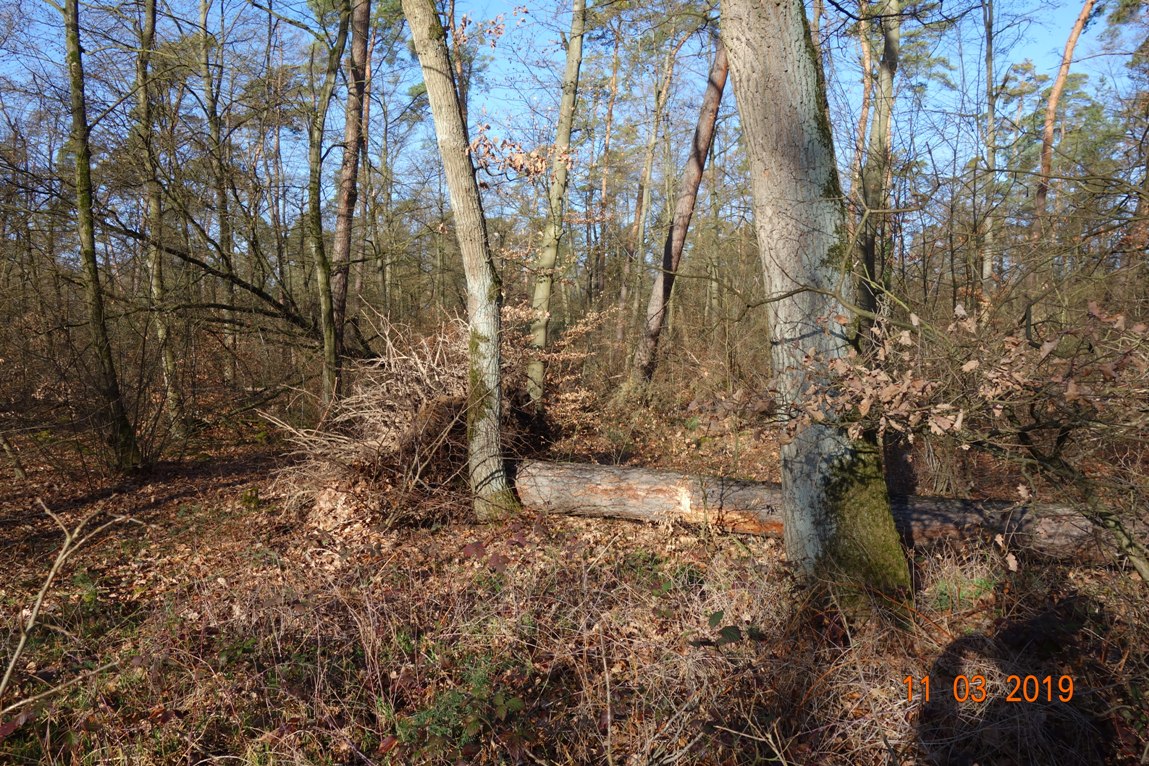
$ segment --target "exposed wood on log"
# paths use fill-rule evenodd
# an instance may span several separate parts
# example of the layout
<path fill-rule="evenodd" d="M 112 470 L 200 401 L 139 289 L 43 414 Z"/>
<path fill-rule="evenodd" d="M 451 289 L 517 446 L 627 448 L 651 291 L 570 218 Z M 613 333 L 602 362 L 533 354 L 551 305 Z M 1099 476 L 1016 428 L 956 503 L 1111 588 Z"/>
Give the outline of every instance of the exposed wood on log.
<path fill-rule="evenodd" d="M 523 505 L 538 512 L 711 525 L 730 531 L 778 537 L 782 536 L 780 485 L 709 477 L 690 476 L 672 471 L 603 465 L 525 461 L 519 466 L 516 485 Z M 910 546 L 951 538 L 1005 534 L 1011 547 L 1059 559 L 1073 558 L 1084 561 L 1113 560 L 1112 546 L 1103 544 L 1101 533 L 1070 506 L 980 501 L 914 496 L 895 496 L 890 499 L 896 525 Z"/>

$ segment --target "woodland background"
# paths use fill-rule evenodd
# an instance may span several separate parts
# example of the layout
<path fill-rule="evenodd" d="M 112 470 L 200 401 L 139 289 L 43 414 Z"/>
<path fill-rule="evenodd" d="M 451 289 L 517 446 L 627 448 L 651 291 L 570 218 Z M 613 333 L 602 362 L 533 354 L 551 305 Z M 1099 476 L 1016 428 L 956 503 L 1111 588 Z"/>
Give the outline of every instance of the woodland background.
<path fill-rule="evenodd" d="M 1108 567 L 1027 558 L 1003 539 L 914 551 L 915 625 L 849 625 L 803 602 L 775 542 L 700 529 L 526 515 L 495 526 L 474 526 L 465 485 L 465 277 L 423 80 L 398 1 L 378 0 L 354 33 L 349 4 L 213 1 L 149 3 L 69 3 L 17 2 L 0 11 L 0 448 L 0 533 L 13 576 L 0 590 L 10 663 L 0 688 L 0 757 L 15 762 L 405 762 L 1144 763 L 1149 750 L 1145 592 L 1133 571 L 1144 558 L 1149 404 L 1149 8 L 1140 2 L 903 4 L 888 130 L 880 136 L 886 3 L 808 3 L 811 38 L 822 63 L 851 242 L 873 242 L 877 291 L 869 349 L 831 370 L 836 385 L 810 394 L 808 419 L 827 409 L 884 436 L 891 492 L 1070 504 L 1121 540 Z M 655 354 L 639 361 L 648 310 L 715 50 L 717 8 L 699 2 L 593 3 L 589 9 L 569 150 L 554 150 L 571 9 L 543 3 L 483 7 L 440 3 L 504 297 L 505 440 L 511 456 L 641 465 L 772 482 L 788 425 L 773 396 L 765 289 L 735 95 L 728 83 Z M 988 676 L 998 699 L 1012 673 L 1075 677 L 1074 703 L 955 705 L 907 700 L 904 678 L 931 674 L 943 692 L 959 670 Z M 531 405 L 532 299 L 557 167 L 569 173 L 550 307 L 545 417 Z M 76 10 L 84 70 L 70 66 L 63 17 Z M 361 136 L 348 132 L 357 80 L 363 81 Z M 350 207 L 340 189 L 352 163 L 359 179 Z M 82 126 L 74 120 L 77 76 L 88 99 Z M 90 150 L 90 188 L 76 169 Z M 877 167 L 880 199 L 863 189 Z"/>

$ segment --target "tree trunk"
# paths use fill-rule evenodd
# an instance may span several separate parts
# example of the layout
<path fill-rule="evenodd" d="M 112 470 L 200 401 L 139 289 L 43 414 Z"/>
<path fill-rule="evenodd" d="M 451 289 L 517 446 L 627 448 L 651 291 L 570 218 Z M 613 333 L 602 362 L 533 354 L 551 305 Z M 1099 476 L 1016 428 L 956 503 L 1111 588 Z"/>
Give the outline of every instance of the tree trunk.
<path fill-rule="evenodd" d="M 145 0 L 143 25 L 140 30 L 140 48 L 137 58 L 137 80 L 136 84 L 138 111 L 137 135 L 144 155 L 146 208 L 147 258 L 153 315 L 156 326 L 156 339 L 160 349 L 166 408 L 173 432 L 181 435 L 186 428 L 183 398 L 178 385 L 175 352 L 170 339 L 169 316 L 163 270 L 162 242 L 163 238 L 162 190 L 157 173 L 158 162 L 153 142 L 152 97 L 150 78 L 150 60 L 155 48 L 156 0 Z"/>
<path fill-rule="evenodd" d="M 656 93 L 651 129 L 645 150 L 643 170 L 636 196 L 635 211 L 630 230 L 624 244 L 625 256 L 618 303 L 619 316 L 616 328 L 616 341 L 622 344 L 628 323 L 627 303 L 632 279 L 632 270 L 640 278 L 644 256 L 644 246 L 647 211 L 651 194 L 650 189 L 658 135 L 664 107 L 669 95 L 677 53 L 687 38 L 683 37 L 672 47 L 667 49 L 663 62 L 661 82 Z"/>
<path fill-rule="evenodd" d="M 345 117 L 344 146 L 336 205 L 336 225 L 332 250 L 332 322 L 334 327 L 336 352 L 341 355 L 345 347 L 344 334 L 346 319 L 348 281 L 351 258 L 353 224 L 358 196 L 358 176 L 361 155 L 364 149 L 364 124 L 366 104 L 366 84 L 371 0 L 351 0 L 350 34 L 351 42 Z"/>
<path fill-rule="evenodd" d="M 894 79 L 898 63 L 900 43 L 900 0 L 886 0 L 877 6 L 883 37 L 883 50 L 878 70 L 877 91 L 873 106 L 873 115 L 865 157 L 860 174 L 864 207 L 864 220 L 859 245 L 863 272 L 859 281 L 859 305 L 868 312 L 876 313 L 883 288 L 881 283 L 885 270 L 884 258 L 889 249 L 889 241 L 883 241 L 882 220 L 889 205 L 886 180 L 890 169 L 891 150 L 890 139 L 894 98 Z"/>
<path fill-rule="evenodd" d="M 810 39 L 801 0 L 762 4 L 752 0 L 722 0 L 722 33 L 728 52 L 750 168 L 756 227 L 770 309 L 769 318 L 773 363 L 782 416 L 793 418 L 808 390 L 817 391 L 830 382 L 810 368 L 807 353 L 822 365 L 846 355 L 852 340 L 837 319 L 849 313 L 838 291 L 848 285 L 848 242 L 844 239 L 845 219 L 825 104 L 825 86 Z M 878 451 L 872 445 L 850 439 L 844 428 L 830 419 L 798 426 L 792 440 L 782 447 L 782 505 L 787 555 L 809 575 L 862 584 L 889 594 L 909 588 L 909 573 L 893 521 Z"/>
<path fill-rule="evenodd" d="M 339 395 L 341 350 L 335 319 L 332 263 L 327 254 L 323 236 L 322 203 L 321 187 L 322 179 L 323 141 L 326 119 L 336 84 L 336 79 L 346 43 L 351 12 L 350 0 L 343 0 L 340 5 L 340 19 L 335 41 L 328 48 L 324 77 L 309 120 L 308 139 L 307 236 L 308 248 L 316 269 L 316 285 L 318 296 L 323 362 L 323 399 L 328 403 Z"/>
<path fill-rule="evenodd" d="M 869 32 L 869 25 L 863 20 L 867 17 L 868 2 L 861 0 L 859 4 L 859 14 L 863 21 L 858 23 L 861 70 L 861 83 L 862 89 L 859 116 L 856 131 L 851 177 L 852 188 L 856 195 L 862 184 L 862 174 L 863 162 L 866 151 L 866 141 L 871 105 L 871 99 L 873 87 L 872 54 Z"/>
<path fill-rule="evenodd" d="M 527 386 L 530 405 L 536 413 L 542 412 L 545 381 L 545 363 L 540 353 L 548 347 L 552 289 L 560 242 L 563 232 L 570 157 L 570 142 L 578 90 L 586 15 L 586 0 L 574 0 L 571 25 L 555 141 L 552 152 L 547 218 L 541 247 L 535 264 L 532 303 L 533 318 L 530 330 L 530 344 L 533 352 L 527 366 Z"/>
<path fill-rule="evenodd" d="M 982 6 L 985 35 L 985 74 L 986 102 L 985 151 L 987 171 L 985 207 L 981 253 L 981 286 L 984 299 L 992 289 L 995 241 L 996 232 L 995 225 L 996 151 L 996 115 L 997 93 L 994 70 L 994 7 L 993 0 L 985 0 Z M 981 315 L 987 315 L 987 311 L 980 311 Z"/>
<path fill-rule="evenodd" d="M 667 313 L 677 272 L 680 266 L 686 237 L 693 214 L 701 181 L 716 129 L 719 108 L 728 73 L 728 63 L 725 49 L 719 38 L 690 151 L 683 173 L 673 217 L 664 245 L 661 268 L 656 272 L 646 313 L 645 327 L 634 357 L 631 376 L 632 384 L 640 385 L 650 380 L 656 367 L 656 353 L 662 329 Z"/>
<path fill-rule="evenodd" d="M 1038 182 L 1034 198 L 1034 215 L 1032 227 L 1032 240 L 1035 245 L 1040 245 L 1048 231 L 1047 202 L 1054 147 L 1055 123 L 1059 102 L 1067 80 L 1076 44 L 1093 10 L 1095 0 L 1085 0 L 1066 43 L 1058 74 L 1053 85 L 1046 108 L 1043 127 Z"/>
<path fill-rule="evenodd" d="M 627 519 L 647 522 L 705 524 L 735 532 L 784 537 L 782 506 L 785 498 L 780 485 L 719 478 L 686 475 L 671 471 L 615 466 L 525 461 L 518 470 L 516 486 L 525 508 L 539 512 Z M 1020 507 L 1013 503 L 914 496 L 893 496 L 890 503 L 898 533 L 909 545 L 920 545 L 945 539 L 958 539 L 974 535 L 1007 535 L 1009 547 L 1059 559 L 1070 558 L 1081 561 L 1112 561 L 1114 549 L 1100 529 L 1084 520 L 1080 512 L 1063 505 L 1032 505 Z"/>
<path fill-rule="evenodd" d="M 502 401 L 499 348 L 501 289 L 489 248 L 487 230 L 473 164 L 470 159 L 460 103 L 448 57 L 444 29 L 435 9 L 434 0 L 401 0 L 422 70 L 454 216 L 456 234 L 463 260 L 467 286 L 467 302 L 470 330 L 469 390 L 467 411 L 468 425 L 469 475 L 476 517 L 487 521 L 517 510 L 518 504 L 507 483 L 500 434 Z"/>
<path fill-rule="evenodd" d="M 202 45 L 200 53 L 201 80 L 203 87 L 203 101 L 208 130 L 218 230 L 218 250 L 224 272 L 229 275 L 234 275 L 234 243 L 227 180 L 226 144 L 223 137 L 222 122 L 218 107 L 218 79 L 212 69 L 211 54 L 212 47 L 221 47 L 223 43 L 222 34 L 223 21 L 221 11 L 221 35 L 219 39 L 209 32 L 208 19 L 212 0 L 200 0 L 200 25 L 202 33 Z M 237 376 L 238 324 L 235 309 L 235 284 L 231 281 L 225 281 L 229 309 L 228 316 L 227 345 L 229 352 L 224 368 L 224 374 L 228 383 L 235 385 Z M 219 61 L 222 79 L 222 53 Z"/>
<path fill-rule="evenodd" d="M 621 31 L 612 25 L 613 47 L 607 104 L 604 121 L 604 138 L 601 159 L 601 165 L 599 205 L 599 243 L 590 266 L 591 273 L 588 279 L 588 306 L 594 307 L 605 289 L 608 235 L 607 235 L 611 205 L 608 196 L 608 185 L 615 172 L 611 160 L 614 112 L 619 92 L 618 77 L 622 39 Z"/>
<path fill-rule="evenodd" d="M 80 30 L 79 0 L 65 0 L 63 9 L 70 91 L 71 141 L 75 156 L 75 188 L 77 212 L 77 231 L 89 325 L 98 363 L 97 381 L 101 402 L 100 419 L 104 425 L 116 469 L 128 470 L 141 466 L 142 460 L 134 430 L 128 418 L 122 395 L 108 331 L 96 252 L 91 157 Z"/>

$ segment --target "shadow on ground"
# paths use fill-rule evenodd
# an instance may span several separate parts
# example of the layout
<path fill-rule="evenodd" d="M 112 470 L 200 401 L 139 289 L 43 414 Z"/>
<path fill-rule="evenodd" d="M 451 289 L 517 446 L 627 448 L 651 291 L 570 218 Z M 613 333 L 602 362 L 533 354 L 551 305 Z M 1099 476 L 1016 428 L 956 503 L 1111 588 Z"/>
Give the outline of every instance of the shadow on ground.
<path fill-rule="evenodd" d="M 922 706 L 917 728 L 919 743 L 929 763 L 943 766 L 1076 764 L 1082 766 L 1117 762 L 1115 731 L 1107 716 L 1106 692 L 1119 686 L 1102 660 L 1108 647 L 1113 621 L 1100 604 L 1088 597 L 1071 594 L 1022 619 L 1001 620 L 993 630 L 961 636 L 947 645 L 930 669 L 930 699 Z"/>

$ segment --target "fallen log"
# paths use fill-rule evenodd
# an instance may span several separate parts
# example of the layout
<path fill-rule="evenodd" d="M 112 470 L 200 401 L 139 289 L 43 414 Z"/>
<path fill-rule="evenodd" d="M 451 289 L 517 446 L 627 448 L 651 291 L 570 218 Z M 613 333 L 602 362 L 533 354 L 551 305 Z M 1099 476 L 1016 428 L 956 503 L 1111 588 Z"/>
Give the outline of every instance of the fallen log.
<path fill-rule="evenodd" d="M 782 537 L 781 488 L 776 484 L 687 475 L 665 470 L 586 464 L 525 461 L 518 468 L 516 486 L 524 507 L 540 512 L 629 519 L 652 522 L 680 522 L 709 525 L 735 532 Z M 997 501 L 978 501 L 916 496 L 893 496 L 891 505 L 896 525 L 908 545 L 915 546 L 938 540 L 1002 534 L 1011 549 L 1027 550 L 1050 558 L 1089 561 L 1112 561 L 1113 547 L 1104 543 L 1102 533 L 1069 505 L 1019 504 Z"/>

